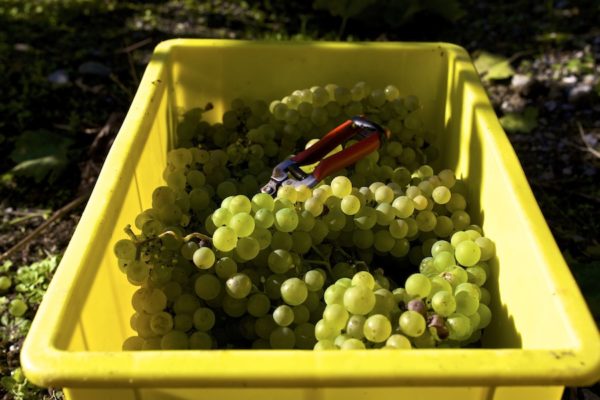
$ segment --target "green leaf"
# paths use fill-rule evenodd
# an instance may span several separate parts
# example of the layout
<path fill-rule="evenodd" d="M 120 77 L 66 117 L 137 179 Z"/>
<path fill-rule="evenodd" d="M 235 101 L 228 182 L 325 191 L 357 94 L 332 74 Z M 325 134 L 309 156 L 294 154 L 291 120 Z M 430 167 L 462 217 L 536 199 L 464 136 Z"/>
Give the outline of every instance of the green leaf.
<path fill-rule="evenodd" d="M 343 18 L 349 18 L 358 15 L 375 2 L 375 0 L 315 0 L 313 3 L 313 8 L 315 9 L 328 10 L 332 16 L 339 16 Z"/>
<path fill-rule="evenodd" d="M 381 14 L 385 22 L 392 27 L 398 27 L 403 25 L 413 17 L 417 13 L 421 10 L 421 4 L 416 0 L 409 0 L 405 1 L 388 1 L 384 2 L 384 10 Z"/>
<path fill-rule="evenodd" d="M 600 244 L 593 244 L 595 245 L 590 245 L 585 248 L 584 252 L 590 256 L 591 257 L 596 259 L 600 259 Z"/>
<path fill-rule="evenodd" d="M 573 39 L 574 35 L 570 33 L 560 32 L 551 32 L 542 34 L 535 36 L 535 40 L 539 42 L 546 43 L 563 43 L 572 39 Z"/>
<path fill-rule="evenodd" d="M 455 22 L 464 16 L 465 12 L 460 5 L 460 2 L 456 0 L 425 0 L 424 3 L 423 8 L 439 15 L 445 19 L 451 22 Z"/>
<path fill-rule="evenodd" d="M 14 175 L 14 174 L 10 172 L 7 172 L 0 175 L 0 183 L 4 184 L 8 184 L 13 181 Z"/>
<path fill-rule="evenodd" d="M 14 149 L 10 154 L 11 160 L 17 163 L 29 160 L 37 159 L 45 156 L 65 154 L 68 148 L 73 142 L 70 138 L 48 131 L 28 131 L 21 134 L 16 140 Z"/>
<path fill-rule="evenodd" d="M 521 113 L 506 113 L 504 116 L 500 118 L 500 122 L 504 129 L 510 132 L 516 133 L 519 132 L 524 133 L 528 133 L 532 131 L 537 125 L 538 108 L 532 107 L 528 107 Z"/>
<path fill-rule="evenodd" d="M 568 71 L 572 73 L 577 74 L 581 73 L 582 65 L 582 63 L 580 59 L 575 58 L 570 60 L 569 60 L 566 65 Z"/>
<path fill-rule="evenodd" d="M 481 52 L 474 61 L 475 67 L 484 80 L 499 80 L 508 78 L 514 75 L 515 71 L 510 64 L 508 59 L 502 56 L 486 52 Z"/>
<path fill-rule="evenodd" d="M 0 378 L 0 384 L 6 391 L 11 392 L 15 386 L 17 384 L 16 383 L 11 377 L 7 376 L 2 376 L 4 377 Z"/>
<path fill-rule="evenodd" d="M 28 177 L 33 179 L 37 183 L 41 183 L 47 176 L 50 183 L 54 182 L 57 179 L 68 164 L 67 157 L 63 155 L 61 156 L 47 156 L 36 159 L 24 161 L 18 164 L 11 170 L 14 174 Z"/>
<path fill-rule="evenodd" d="M 68 151 L 73 141 L 69 138 L 47 131 L 28 131 L 20 135 L 15 143 L 15 147 L 8 157 L 17 164 L 11 171 L 15 174 L 29 177 L 34 179 L 38 183 L 48 177 L 51 183 L 56 179 L 68 164 Z"/>
<path fill-rule="evenodd" d="M 457 0 L 404 0 L 400 1 L 394 0 L 378 0 L 376 6 L 372 8 L 376 10 L 375 14 L 370 14 L 369 18 L 382 18 L 384 22 L 393 28 L 399 27 L 409 22 L 420 13 L 425 12 L 432 14 L 436 14 L 451 22 L 455 22 L 462 17 L 465 13 Z"/>

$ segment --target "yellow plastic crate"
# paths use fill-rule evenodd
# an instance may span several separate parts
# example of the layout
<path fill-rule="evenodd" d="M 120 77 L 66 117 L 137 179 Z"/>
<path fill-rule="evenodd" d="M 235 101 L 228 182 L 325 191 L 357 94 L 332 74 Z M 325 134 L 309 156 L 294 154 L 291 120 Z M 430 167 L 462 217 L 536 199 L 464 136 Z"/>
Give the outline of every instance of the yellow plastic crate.
<path fill-rule="evenodd" d="M 39 310 L 23 348 L 21 359 L 27 378 L 39 385 L 64 387 L 69 399 L 262 399 L 389 399 L 559 399 L 565 385 L 591 384 L 600 378 L 600 343 L 597 328 L 539 210 L 516 157 L 490 105 L 467 53 L 461 47 L 440 43 L 269 43 L 216 40 L 171 40 L 158 45 L 126 119 L 108 157 L 88 205 Z M 123 237 L 123 227 L 134 220 L 136 214 L 150 206 L 152 189 L 161 184 L 167 150 L 173 146 L 173 131 L 183 111 L 212 102 L 217 109 L 208 115 L 218 116 L 234 97 L 280 98 L 294 89 L 332 83 L 348 86 L 362 79 L 377 87 L 394 83 L 403 94 L 417 94 L 423 104 L 427 128 L 437 133 L 443 156 L 437 167 L 454 168 L 471 189 L 468 198 L 472 213 L 498 248 L 489 285 L 493 298 L 493 321 L 483 334 L 484 349 L 427 349 L 411 351 L 373 351 L 331 352 L 260 350 L 172 351 L 120 352 L 122 341 L 133 333 L 128 322 L 132 314 L 131 297 L 134 289 L 117 267 L 111 248 L 116 240 Z"/>

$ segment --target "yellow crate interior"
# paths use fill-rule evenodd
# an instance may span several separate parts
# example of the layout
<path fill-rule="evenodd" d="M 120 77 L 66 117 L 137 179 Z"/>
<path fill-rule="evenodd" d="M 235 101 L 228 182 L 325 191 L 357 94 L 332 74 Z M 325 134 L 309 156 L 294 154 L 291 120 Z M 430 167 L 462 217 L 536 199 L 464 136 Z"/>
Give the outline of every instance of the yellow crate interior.
<path fill-rule="evenodd" d="M 385 64 L 374 62 L 368 45 L 363 46 L 360 57 L 349 51 L 334 51 L 326 46 L 317 46 L 307 58 L 290 49 L 255 48 L 203 49 L 201 58 L 196 57 L 195 49 L 180 48 L 170 55 L 175 62 L 159 84 L 166 87 L 153 119 L 148 122 L 150 130 L 147 138 L 141 138 L 129 154 L 131 166 L 121 180 L 123 186 L 112 200 L 112 215 L 106 215 L 107 240 L 93 243 L 99 267 L 86 269 L 95 273 L 72 341 L 62 343 L 68 350 L 83 350 L 118 351 L 124 338 L 134 333 L 129 326 L 129 318 L 132 314 L 131 295 L 135 289 L 118 269 L 110 247 L 119 239 L 125 237 L 123 229 L 126 224 L 132 224 L 137 214 L 150 206 L 152 190 L 163 183 L 162 171 L 166 163 L 166 152 L 173 141 L 176 118 L 185 111 L 212 102 L 216 108 L 205 115 L 210 122 L 217 122 L 234 97 L 278 99 L 296 89 L 331 83 L 350 86 L 362 79 L 377 88 L 392 84 L 398 87 L 401 93 L 417 95 L 422 103 L 426 126 L 439 138 L 442 160 L 434 164 L 438 168 L 453 168 L 469 187 L 468 201 L 470 212 L 483 227 L 485 234 L 495 241 L 501 261 L 497 258 L 492 262 L 493 275 L 487 282 L 492 294 L 493 321 L 483 337 L 485 347 L 502 348 L 554 348 L 558 346 L 575 345 L 569 325 L 561 320 L 560 304 L 553 293 L 555 289 L 546 267 L 536 250 L 536 243 L 530 231 L 530 223 L 505 177 L 510 171 L 499 170 L 497 149 L 485 145 L 491 132 L 482 112 L 490 106 L 477 92 L 481 82 L 463 73 L 470 68 L 470 59 L 452 54 L 441 48 L 411 52 L 399 57 L 394 49 L 389 49 L 389 58 Z M 99 325 L 119 329 L 84 329 Z M 381 58 L 379 46 L 371 49 Z M 262 67 L 254 69 L 250 65 L 254 61 Z M 452 62 L 442 62 L 450 57 Z"/>

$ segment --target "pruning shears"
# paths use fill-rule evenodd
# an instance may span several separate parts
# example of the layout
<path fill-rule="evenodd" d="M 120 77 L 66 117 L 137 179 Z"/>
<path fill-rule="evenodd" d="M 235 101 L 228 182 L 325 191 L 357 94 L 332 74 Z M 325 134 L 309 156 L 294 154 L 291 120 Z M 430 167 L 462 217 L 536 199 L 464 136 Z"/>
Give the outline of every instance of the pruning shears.
<path fill-rule="evenodd" d="M 367 155 L 376 150 L 390 137 L 390 132 L 379 125 L 361 116 L 354 116 L 329 132 L 315 144 L 303 151 L 281 162 L 275 167 L 268 183 L 260 189 L 262 193 L 266 193 L 274 197 L 280 186 L 285 185 L 314 187 L 320 181 L 326 177 L 348 166 L 352 165 Z M 360 139 L 360 140 L 349 147 L 329 157 L 323 158 L 337 146 L 351 139 Z M 307 173 L 299 167 L 313 164 L 319 162 L 312 173 Z"/>

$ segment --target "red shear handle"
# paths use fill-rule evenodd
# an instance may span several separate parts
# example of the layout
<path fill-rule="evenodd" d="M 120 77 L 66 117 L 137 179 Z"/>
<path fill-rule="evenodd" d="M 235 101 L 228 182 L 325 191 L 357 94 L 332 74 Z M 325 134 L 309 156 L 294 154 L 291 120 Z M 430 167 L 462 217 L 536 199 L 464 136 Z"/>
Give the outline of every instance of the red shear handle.
<path fill-rule="evenodd" d="M 320 181 L 326 177 L 348 166 L 352 165 L 370 153 L 378 149 L 380 145 L 380 133 L 374 132 L 364 139 L 345 149 L 344 150 L 322 160 L 320 164 L 316 167 L 313 173 L 317 181 Z"/>
<path fill-rule="evenodd" d="M 349 139 L 356 134 L 356 131 L 352 128 L 353 120 L 348 120 L 329 132 L 316 143 L 307 149 L 295 155 L 295 156 L 290 159 L 300 165 L 312 164 L 321 160 L 338 145 Z"/>

